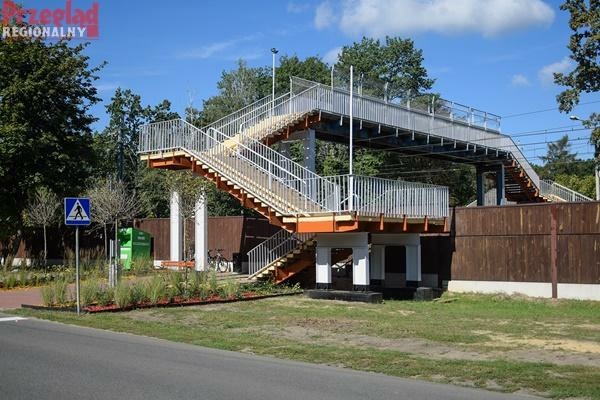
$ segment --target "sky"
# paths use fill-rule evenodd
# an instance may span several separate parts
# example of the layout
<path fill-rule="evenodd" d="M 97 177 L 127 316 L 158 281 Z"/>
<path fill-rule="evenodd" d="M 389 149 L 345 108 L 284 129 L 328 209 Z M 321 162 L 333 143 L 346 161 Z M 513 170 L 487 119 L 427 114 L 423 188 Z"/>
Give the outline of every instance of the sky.
<path fill-rule="evenodd" d="M 362 36 L 383 38 L 387 35 L 413 39 L 417 48 L 423 49 L 424 63 L 430 76 L 436 79 L 433 90 L 449 100 L 502 116 L 501 133 L 512 135 L 532 163 L 541 163 L 538 157 L 546 153 L 547 143 L 568 134 L 574 151 L 583 159 L 593 156 L 588 130 L 581 130 L 581 124 L 558 112 L 555 97 L 562 90 L 552 82 L 552 72 L 567 72 L 573 68 L 566 45 L 569 39 L 568 14 L 558 8 L 563 1 L 553 0 L 374 0 L 209 1 L 97 0 L 99 4 L 99 39 L 92 40 L 86 51 L 94 66 L 106 61 L 96 85 L 103 102 L 91 110 L 99 119 L 94 128 L 101 130 L 107 122 L 105 107 L 117 87 L 130 89 L 141 96 L 144 104 L 154 105 L 167 98 L 180 115 L 190 102 L 198 108 L 205 99 L 217 93 L 216 84 L 223 70 L 233 69 L 237 59 L 244 59 L 252 66 L 271 65 L 271 48 L 275 47 L 282 54 L 304 57 L 319 55 L 328 63 L 333 62 L 340 47 L 360 40 Z M 600 95 L 596 93 L 581 97 L 581 105 L 571 113 L 583 118 L 600 109 Z M 65 0 L 21 0 L 25 7 L 64 7 Z M 89 8 L 92 0 L 72 0 L 75 7 Z"/>

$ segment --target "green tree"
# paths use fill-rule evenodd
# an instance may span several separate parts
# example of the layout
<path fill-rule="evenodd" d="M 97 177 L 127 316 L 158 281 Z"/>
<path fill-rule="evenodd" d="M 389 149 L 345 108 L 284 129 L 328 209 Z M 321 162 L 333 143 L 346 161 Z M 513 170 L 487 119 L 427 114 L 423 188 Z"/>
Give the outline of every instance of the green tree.
<path fill-rule="evenodd" d="M 428 77 L 427 71 L 423 65 L 423 57 L 422 50 L 415 48 L 414 43 L 411 39 L 403 39 L 395 37 L 386 37 L 384 43 L 377 39 L 363 37 L 360 42 L 356 42 L 349 46 L 344 46 L 340 52 L 336 70 L 349 71 L 350 65 L 354 66 L 354 73 L 358 80 L 363 79 L 382 83 L 370 89 L 380 93 L 367 93 L 383 98 L 383 86 L 387 84 L 387 98 L 391 100 L 405 96 L 409 93 L 416 94 L 431 89 L 435 80 Z"/>
<path fill-rule="evenodd" d="M 565 135 L 555 142 L 548 143 L 547 155 L 539 157 L 545 164 L 543 170 L 543 178 L 554 180 L 557 175 L 562 174 L 570 174 L 572 171 L 571 165 L 576 161 L 577 154 L 571 152 L 568 135 Z"/>
<path fill-rule="evenodd" d="M 348 83 L 350 66 L 354 66 L 355 82 L 363 84 L 363 94 L 384 98 L 384 91 L 388 101 L 404 97 L 410 93 L 412 97 L 431 89 L 434 80 L 428 77 L 428 73 L 423 65 L 423 58 L 422 51 L 416 48 L 412 40 L 392 37 L 386 37 L 383 43 L 377 39 L 363 37 L 361 41 L 342 48 L 335 66 L 337 79 L 341 79 L 343 83 Z M 382 172 L 382 168 L 385 164 L 394 165 L 396 169 L 385 168 L 387 175 L 402 171 L 408 171 L 416 169 L 423 169 L 423 161 L 418 161 L 414 158 L 398 158 L 385 152 L 365 149 L 355 151 L 354 164 L 356 173 L 376 176 Z M 348 149 L 347 145 L 327 143 L 320 144 L 322 160 L 318 165 L 324 174 L 333 174 L 346 173 L 348 169 Z M 421 99 L 426 103 L 430 102 L 431 97 Z"/>
<path fill-rule="evenodd" d="M 555 177 L 556 182 L 569 188 L 590 198 L 595 198 L 595 177 L 591 174 L 584 176 L 577 175 L 573 174 L 560 174 Z"/>
<path fill-rule="evenodd" d="M 321 59 L 315 56 L 308 57 L 302 60 L 296 55 L 292 56 L 284 55 L 279 60 L 279 64 L 276 68 L 276 86 L 275 84 L 276 94 L 282 95 L 290 90 L 290 77 L 297 77 L 320 83 L 330 84 L 330 68 Z"/>
<path fill-rule="evenodd" d="M 98 140 L 102 143 L 104 151 L 105 168 L 110 175 L 115 175 L 126 182 L 133 182 L 138 163 L 137 151 L 138 143 L 138 131 L 141 126 L 148 122 L 148 110 L 143 107 L 141 97 L 128 89 L 118 88 L 106 108 L 109 119 L 109 123 Z"/>
<path fill-rule="evenodd" d="M 572 31 L 568 47 L 571 52 L 570 58 L 575 62 L 575 67 L 570 73 L 555 73 L 555 83 L 567 88 L 556 97 L 561 112 L 570 113 L 579 102 L 581 93 L 594 93 L 600 91 L 600 0 L 567 0 L 561 5 L 561 9 L 570 12 L 569 26 Z M 598 149 L 600 145 L 600 113 L 592 113 L 583 123 L 592 130 L 591 139 Z M 596 158 L 600 158 L 600 154 L 595 153 Z"/>
<path fill-rule="evenodd" d="M 248 67 L 247 63 L 243 60 L 237 61 L 237 68 L 231 71 L 223 71 L 217 86 L 219 93 L 203 102 L 202 121 L 202 125 L 206 125 L 211 123 L 250 104 L 271 93 L 271 75 L 268 68 L 256 68 Z"/>
<path fill-rule="evenodd" d="M 26 225 L 33 227 L 42 227 L 43 231 L 43 262 L 45 268 L 47 265 L 47 228 L 52 222 L 56 222 L 61 203 L 57 195 L 47 188 L 45 187 L 38 187 L 35 191 L 30 201 L 25 208 L 23 217 Z"/>
<path fill-rule="evenodd" d="M 20 230 L 26 195 L 39 186 L 45 186 L 60 196 L 77 194 L 83 189 L 94 166 L 91 125 L 96 119 L 89 113 L 90 107 L 99 101 L 94 84 L 100 67 L 90 67 L 89 59 L 84 53 L 86 45 L 71 46 L 67 41 L 54 42 L 22 38 L 18 40 L 0 40 L 0 187 L 0 240 L 6 239 Z"/>

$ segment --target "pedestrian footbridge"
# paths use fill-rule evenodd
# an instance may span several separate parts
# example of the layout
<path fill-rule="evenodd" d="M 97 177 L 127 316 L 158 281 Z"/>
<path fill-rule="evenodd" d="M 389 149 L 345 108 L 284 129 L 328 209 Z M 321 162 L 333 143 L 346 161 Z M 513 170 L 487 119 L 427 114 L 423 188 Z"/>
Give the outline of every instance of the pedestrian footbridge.
<path fill-rule="evenodd" d="M 282 233 L 272 238 L 250 254 L 251 272 L 257 274 L 285 268 L 292 274 L 284 274 L 277 279 L 283 280 L 297 272 L 291 261 L 298 259 L 307 265 L 306 252 L 315 252 L 314 235 L 346 232 L 386 234 L 440 232 L 448 231 L 449 195 L 447 187 L 356 175 L 320 176 L 314 172 L 314 144 L 307 152 L 312 152 L 313 167 L 298 163 L 271 147 L 274 143 L 291 138 L 303 132 L 320 139 L 348 143 L 350 123 L 353 128 L 355 145 L 472 164 L 477 168 L 479 205 L 484 203 L 483 175 L 492 172 L 496 175 L 497 202 L 542 202 L 554 199 L 544 195 L 542 182 L 511 138 L 499 132 L 499 120 L 497 116 L 437 99 L 428 107 L 411 107 L 410 103 L 398 104 L 364 95 L 353 96 L 345 90 L 292 77 L 290 92 L 276 98 L 266 97 L 206 127 L 198 128 L 182 120 L 159 122 L 142 126 L 139 138 L 139 153 L 151 168 L 188 169 L 210 181 L 236 198 L 245 206 L 255 210 L 283 229 Z M 352 120 L 349 114 L 352 101 Z"/>

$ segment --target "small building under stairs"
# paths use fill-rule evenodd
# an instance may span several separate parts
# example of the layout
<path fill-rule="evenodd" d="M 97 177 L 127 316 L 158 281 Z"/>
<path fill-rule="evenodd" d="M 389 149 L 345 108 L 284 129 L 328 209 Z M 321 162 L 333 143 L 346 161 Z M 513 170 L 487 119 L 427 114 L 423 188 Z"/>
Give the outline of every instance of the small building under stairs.
<path fill-rule="evenodd" d="M 332 266 L 340 260 L 332 259 L 332 249 L 351 248 L 352 285 L 355 290 L 368 290 L 371 284 L 385 285 L 385 246 L 405 246 L 406 284 L 418 286 L 422 283 L 419 237 L 422 233 L 448 233 L 449 196 L 447 187 L 356 175 L 321 176 L 315 173 L 315 139 L 345 143 L 349 142 L 349 125 L 353 124 L 355 145 L 458 162 L 467 162 L 476 166 L 478 205 L 484 205 L 483 181 L 485 174 L 494 173 L 496 184 L 496 203 L 517 202 L 541 202 L 559 199 L 553 183 L 542 182 L 510 137 L 499 132 L 499 117 L 449 102 L 425 110 L 366 96 L 351 96 L 347 91 L 292 77 L 290 92 L 275 99 L 268 97 L 246 107 L 204 128 L 198 128 L 182 120 L 153 123 L 140 128 L 139 152 L 150 168 L 187 169 L 210 181 L 282 229 L 248 253 L 251 278 L 257 279 L 271 277 L 280 283 L 314 265 L 316 286 L 329 289 L 332 285 Z M 286 150 L 286 141 L 303 140 L 304 164 L 293 162 Z M 280 152 L 273 149 L 274 143 L 280 143 Z M 348 114 L 352 100 L 353 118 Z"/>

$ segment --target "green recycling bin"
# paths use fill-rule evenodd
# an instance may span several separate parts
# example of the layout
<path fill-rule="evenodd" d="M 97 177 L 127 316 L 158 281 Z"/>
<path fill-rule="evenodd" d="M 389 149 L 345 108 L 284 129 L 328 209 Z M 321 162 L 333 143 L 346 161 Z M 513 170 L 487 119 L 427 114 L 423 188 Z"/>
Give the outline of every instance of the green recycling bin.
<path fill-rule="evenodd" d="M 133 228 L 121 228 L 119 232 L 120 258 L 123 269 L 130 270 L 134 261 L 141 258 L 149 261 L 151 253 L 151 236 L 149 233 Z"/>

